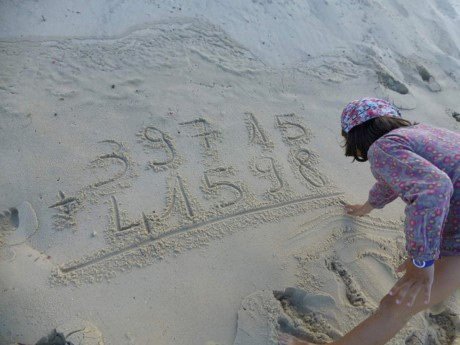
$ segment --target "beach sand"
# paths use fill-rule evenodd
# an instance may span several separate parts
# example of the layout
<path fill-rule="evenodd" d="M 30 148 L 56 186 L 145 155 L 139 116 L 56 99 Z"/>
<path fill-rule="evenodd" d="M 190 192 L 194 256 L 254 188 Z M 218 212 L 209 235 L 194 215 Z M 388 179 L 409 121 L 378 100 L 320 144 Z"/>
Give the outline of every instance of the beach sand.
<path fill-rule="evenodd" d="M 367 164 L 352 163 L 343 154 L 338 114 L 348 101 L 365 96 L 384 97 L 399 106 L 407 119 L 459 131 L 460 41 L 460 4 L 452 0 L 410 1 L 282 1 L 188 2 L 173 1 L 123 2 L 42 1 L 18 4 L 0 2 L 0 162 L 0 344 L 33 344 L 55 328 L 73 334 L 75 344 L 138 345 L 242 345 L 275 344 L 279 329 L 322 343 L 335 339 L 369 316 L 397 279 L 394 269 L 404 259 L 403 204 L 400 200 L 359 220 L 344 215 L 344 202 L 363 203 L 374 180 Z M 389 344 L 452 344 L 456 343 L 458 302 L 453 296 L 439 316 L 421 312 Z"/>

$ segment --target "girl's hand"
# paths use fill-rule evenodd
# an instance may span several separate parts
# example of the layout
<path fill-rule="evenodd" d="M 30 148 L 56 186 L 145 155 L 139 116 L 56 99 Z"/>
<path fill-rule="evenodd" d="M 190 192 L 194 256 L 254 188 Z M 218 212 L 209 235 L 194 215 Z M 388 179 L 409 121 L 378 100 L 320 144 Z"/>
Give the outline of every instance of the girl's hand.
<path fill-rule="evenodd" d="M 403 277 L 402 276 L 389 292 L 389 296 L 396 296 L 396 303 L 399 304 L 406 303 L 407 307 L 412 307 L 419 293 L 424 293 L 424 303 L 429 304 L 434 275 L 434 265 L 424 268 L 418 268 L 414 266 L 411 259 L 407 259 L 403 264 L 398 267 L 397 272 L 401 272 L 406 271 Z"/>
<path fill-rule="evenodd" d="M 374 208 L 369 204 L 369 202 L 364 203 L 366 204 L 360 205 L 351 205 L 347 204 L 345 207 L 345 212 L 346 210 L 347 214 L 354 216 L 362 216 L 366 215 L 371 212 Z"/>

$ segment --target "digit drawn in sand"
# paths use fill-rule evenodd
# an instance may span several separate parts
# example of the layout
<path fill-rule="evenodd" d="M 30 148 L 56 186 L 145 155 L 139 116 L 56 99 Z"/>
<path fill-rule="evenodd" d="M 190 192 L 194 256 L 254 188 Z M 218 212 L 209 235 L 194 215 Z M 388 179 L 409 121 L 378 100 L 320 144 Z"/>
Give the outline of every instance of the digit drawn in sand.
<path fill-rule="evenodd" d="M 276 125 L 281 131 L 283 137 L 283 141 L 292 147 L 289 154 L 289 161 L 296 177 L 315 187 L 324 187 L 328 182 L 326 178 L 313 167 L 313 165 L 318 163 L 318 157 L 310 150 L 299 146 L 303 144 L 306 144 L 310 141 L 311 133 L 309 129 L 301 123 L 301 120 L 294 114 L 287 114 L 283 115 L 275 115 Z"/>
<path fill-rule="evenodd" d="M 213 157 L 217 157 L 217 152 L 215 147 L 214 142 L 220 140 L 220 132 L 216 130 L 212 129 L 211 125 L 205 118 L 199 118 L 194 120 L 180 123 L 178 124 L 183 125 L 191 125 L 197 130 L 197 134 L 192 135 L 192 137 L 196 137 L 200 138 L 200 144 L 203 148 L 205 154 Z"/>
<path fill-rule="evenodd" d="M 355 307 L 364 307 L 367 303 L 366 299 L 355 282 L 352 277 L 343 266 L 341 262 L 334 258 L 333 258 L 326 261 L 326 265 L 328 269 L 338 275 L 344 284 L 346 291 L 346 296 L 350 304 Z"/>
<path fill-rule="evenodd" d="M 75 197 L 66 197 L 62 191 L 58 192 L 59 201 L 48 207 L 53 208 L 58 210 L 57 214 L 53 215 L 54 221 L 54 225 L 57 230 L 62 230 L 67 227 L 72 227 L 76 225 L 75 214 L 77 210 L 80 203 L 79 199 Z"/>
<path fill-rule="evenodd" d="M 205 171 L 203 179 L 204 185 L 202 188 L 203 192 L 209 195 L 217 195 L 219 191 L 226 190 L 233 194 L 235 196 L 230 200 L 226 201 L 222 198 L 217 206 L 220 207 L 225 207 L 233 205 L 237 203 L 243 199 L 243 192 L 242 188 L 238 185 L 232 182 L 225 180 L 216 180 L 216 178 L 224 178 L 235 174 L 232 169 L 228 167 L 219 167 L 211 169 Z"/>
<path fill-rule="evenodd" d="M 123 152 L 123 145 L 120 143 L 113 140 L 103 140 L 98 143 L 105 143 L 112 144 L 116 146 L 116 151 L 108 154 L 102 155 L 90 163 L 96 164 L 105 161 L 111 161 L 115 160 L 122 165 L 121 170 L 113 175 L 113 176 L 105 180 L 94 183 L 93 187 L 100 187 L 107 184 L 111 183 L 125 176 L 129 168 L 129 162 L 127 156 Z"/>
<path fill-rule="evenodd" d="M 261 145 L 263 149 L 272 149 L 274 146 L 273 142 L 272 142 L 264 129 L 260 125 L 258 120 L 253 113 L 248 112 L 244 114 L 246 114 L 248 118 L 247 117 L 246 123 L 248 131 L 250 143 L 255 144 Z"/>
<path fill-rule="evenodd" d="M 170 198 L 169 199 L 169 205 L 165 214 L 166 215 L 170 216 L 175 208 L 179 209 L 180 214 L 184 216 L 188 219 L 194 221 L 196 214 L 195 210 L 196 206 L 196 202 L 191 198 L 189 193 L 186 188 L 183 180 L 180 175 L 176 175 Z"/>
<path fill-rule="evenodd" d="M 251 159 L 249 166 L 254 175 L 268 180 L 271 185 L 268 190 L 264 193 L 263 197 L 268 199 L 277 200 L 287 200 L 292 198 L 292 192 L 289 187 L 288 183 L 284 179 L 282 173 L 282 167 L 276 162 L 274 158 L 267 156 L 260 157 Z"/>
<path fill-rule="evenodd" d="M 291 113 L 292 114 L 275 115 L 276 122 L 276 126 L 280 129 L 283 139 L 289 146 L 294 145 L 305 144 L 309 143 L 311 135 L 311 131 L 305 126 L 301 123 L 301 121 L 295 114 Z"/>
<path fill-rule="evenodd" d="M 118 202 L 115 196 L 111 196 L 111 197 L 113 208 L 114 219 L 116 228 L 115 230 L 118 232 L 124 231 L 140 225 L 140 222 L 134 222 L 126 225 L 122 225 L 122 222 L 119 209 Z"/>
<path fill-rule="evenodd" d="M 317 159 L 316 155 L 309 150 L 304 148 L 290 150 L 289 162 L 295 167 L 293 170 L 298 171 L 298 175 L 305 181 L 309 184 L 315 187 L 324 187 L 327 183 L 327 179 L 312 166 L 312 165 L 317 163 Z"/>
<path fill-rule="evenodd" d="M 141 139 L 144 143 L 146 147 L 155 150 L 162 150 L 164 154 L 165 158 L 163 159 L 152 160 L 147 163 L 154 171 L 159 171 L 164 170 L 169 168 L 173 169 L 177 168 L 180 164 L 180 159 L 174 146 L 172 137 L 166 133 L 157 128 L 153 126 L 148 126 L 142 130 L 137 134 Z"/>
<path fill-rule="evenodd" d="M 275 181 L 273 187 L 269 189 L 269 193 L 275 193 L 279 191 L 284 187 L 284 183 L 277 168 L 276 167 L 274 159 L 271 157 L 261 157 L 256 163 L 255 161 L 254 167 L 257 171 L 263 175 L 268 175 L 272 177 Z M 261 164 L 268 163 L 265 168 Z"/>
<path fill-rule="evenodd" d="M 141 236 L 151 234 L 154 236 L 158 235 L 157 233 L 167 228 L 168 225 L 171 226 L 171 217 L 177 214 L 182 217 L 179 221 L 179 226 L 188 223 L 196 222 L 203 217 L 200 206 L 194 198 L 190 194 L 186 187 L 182 177 L 179 175 L 169 178 L 168 185 L 169 192 L 167 194 L 166 206 L 160 214 L 153 211 L 149 214 L 141 212 L 141 217 L 136 220 L 127 222 L 129 224 L 123 224 L 122 215 L 119 208 L 119 204 L 115 196 L 111 196 L 113 213 L 112 224 L 114 228 L 113 233 L 117 236 L 123 236 L 128 234 L 125 230 L 133 230 L 128 232 L 132 235 L 135 233 Z M 155 226 L 155 234 L 152 228 L 152 221 Z"/>

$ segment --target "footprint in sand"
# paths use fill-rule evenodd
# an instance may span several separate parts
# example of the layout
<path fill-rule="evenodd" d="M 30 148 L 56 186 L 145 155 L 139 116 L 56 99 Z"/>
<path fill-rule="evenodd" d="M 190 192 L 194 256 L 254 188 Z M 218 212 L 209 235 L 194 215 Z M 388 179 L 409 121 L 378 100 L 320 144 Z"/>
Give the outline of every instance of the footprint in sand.
<path fill-rule="evenodd" d="M 96 326 L 89 322 L 84 320 L 79 319 L 75 319 L 70 321 L 63 325 L 56 328 L 56 331 L 65 335 L 66 341 L 76 345 L 105 345 L 102 334 Z"/>
<path fill-rule="evenodd" d="M 452 117 L 458 122 L 460 122 L 460 113 L 458 112 L 453 111 L 452 113 Z"/>
<path fill-rule="evenodd" d="M 451 309 L 446 308 L 443 312 L 437 315 L 429 314 L 428 313 L 427 320 L 430 327 L 434 332 L 432 332 L 432 338 L 434 338 L 433 344 L 448 345 L 456 345 L 460 344 L 460 340 L 458 336 L 460 332 L 460 319 L 458 315 L 450 310 Z M 424 343 L 428 345 L 432 343 Z"/>
<path fill-rule="evenodd" d="M 440 85 L 424 66 L 418 65 L 417 70 L 419 74 L 422 79 L 427 85 L 430 91 L 435 92 L 439 92 L 442 90 Z"/>
<path fill-rule="evenodd" d="M 289 317 L 280 317 L 278 320 L 281 332 L 288 333 L 311 342 L 320 344 L 330 342 L 341 337 L 341 333 L 337 328 L 338 324 L 336 318 L 338 310 L 335 300 L 329 295 L 310 294 L 300 289 L 294 288 L 288 288 L 283 291 L 274 291 L 275 298 L 280 301 L 282 307 L 285 313 Z"/>
<path fill-rule="evenodd" d="M 406 338 L 405 345 L 460 345 L 460 319 L 458 315 L 447 308 L 443 308 L 445 310 L 439 309 L 439 313 L 435 314 L 431 312 L 427 313 L 425 317 L 427 324 L 425 331 L 421 331 L 421 330 L 414 332 Z"/>
<path fill-rule="evenodd" d="M 340 277 L 344 284 L 346 289 L 345 293 L 348 300 L 351 305 L 355 307 L 363 307 L 367 305 L 366 297 L 364 295 L 361 291 L 357 284 L 352 277 L 347 271 L 344 267 L 342 263 L 335 259 L 326 261 L 326 263 L 329 270 L 335 273 Z"/>
<path fill-rule="evenodd" d="M 407 345 L 424 345 L 425 343 L 425 336 L 421 335 L 419 332 L 415 332 L 413 333 L 407 337 L 404 344 Z"/>
<path fill-rule="evenodd" d="M 9 246 L 17 245 L 25 241 L 37 231 L 38 227 L 38 222 L 36 214 L 34 210 L 29 202 L 23 202 L 17 207 L 12 207 L 0 213 L 0 246 L 7 242 Z"/>
<path fill-rule="evenodd" d="M 12 207 L 0 213 L 0 246 L 2 245 L 6 236 L 13 231 L 14 231 L 18 228 L 19 224 L 19 220 L 18 211 L 17 209 Z"/>
<path fill-rule="evenodd" d="M 377 71 L 378 80 L 380 84 L 381 84 L 387 88 L 396 92 L 404 95 L 409 93 L 409 89 L 402 83 L 387 73 L 382 71 Z"/>
<path fill-rule="evenodd" d="M 78 319 L 75 319 L 62 326 L 59 326 L 46 336 L 41 338 L 35 345 L 104 345 L 104 341 L 101 332 L 92 324 L 90 322 Z"/>

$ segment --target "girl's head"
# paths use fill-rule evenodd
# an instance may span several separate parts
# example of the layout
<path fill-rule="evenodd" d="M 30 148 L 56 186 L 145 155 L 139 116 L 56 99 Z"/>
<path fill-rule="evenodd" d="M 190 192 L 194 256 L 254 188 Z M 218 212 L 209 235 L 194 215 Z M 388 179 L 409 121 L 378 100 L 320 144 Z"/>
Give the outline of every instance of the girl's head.
<path fill-rule="evenodd" d="M 363 162 L 367 161 L 367 153 L 370 146 L 379 138 L 394 129 L 413 125 L 409 121 L 402 119 L 399 111 L 395 106 L 384 100 L 373 98 L 364 98 L 362 99 L 353 101 L 348 104 L 344 109 L 341 116 L 342 134 L 345 140 L 344 146 L 345 148 L 345 155 L 353 157 L 357 161 Z"/>

